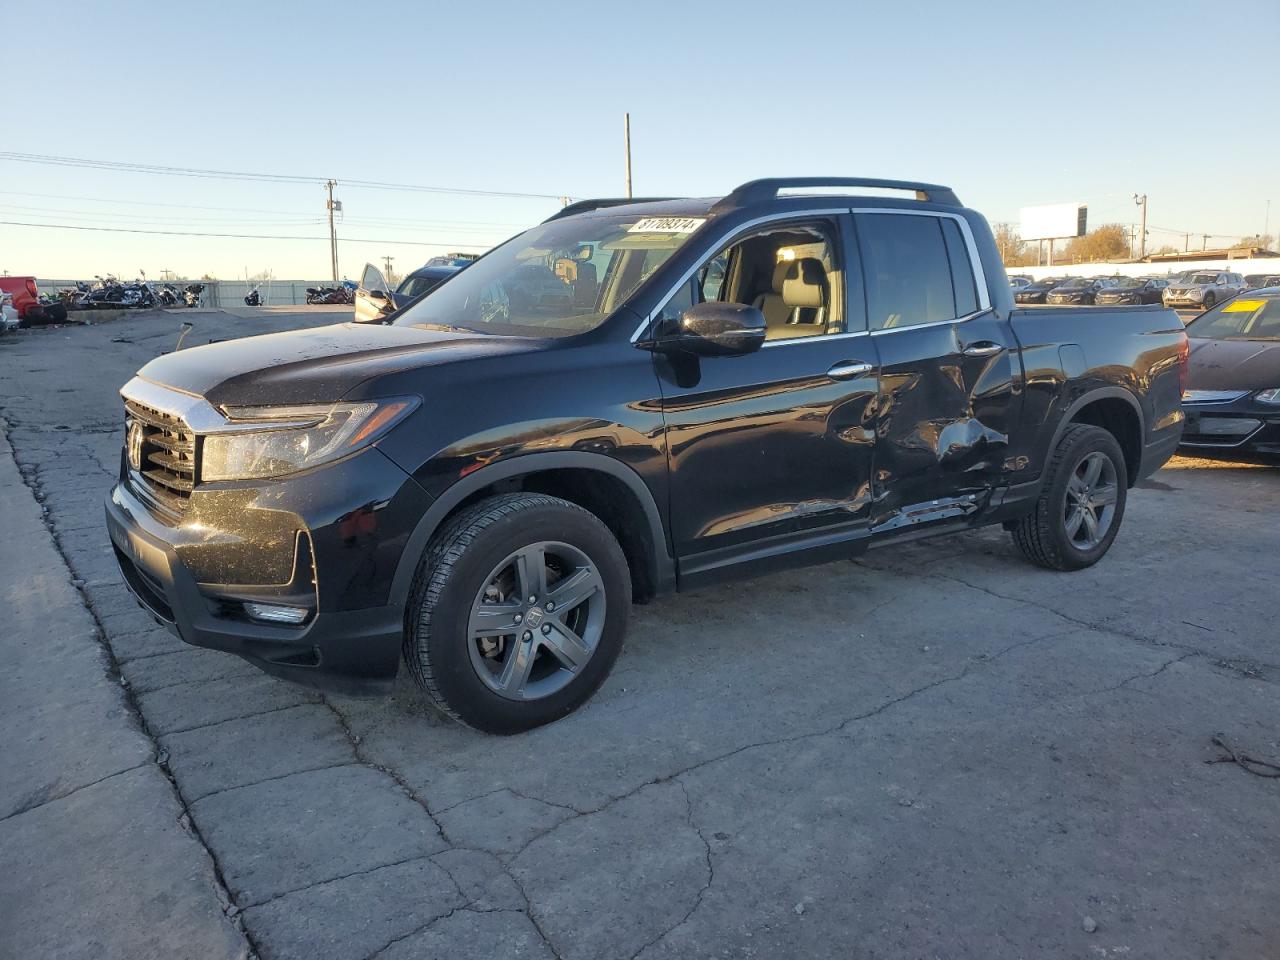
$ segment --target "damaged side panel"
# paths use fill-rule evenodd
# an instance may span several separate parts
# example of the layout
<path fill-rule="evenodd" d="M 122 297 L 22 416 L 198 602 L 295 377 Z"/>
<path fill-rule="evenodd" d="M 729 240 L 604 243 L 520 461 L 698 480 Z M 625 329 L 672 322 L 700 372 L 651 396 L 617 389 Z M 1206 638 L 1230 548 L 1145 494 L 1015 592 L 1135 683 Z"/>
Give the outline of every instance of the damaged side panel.
<path fill-rule="evenodd" d="M 1009 462 L 1011 426 L 1020 413 L 1022 372 L 1016 343 L 1007 322 L 990 313 L 953 323 L 889 329 L 873 337 L 878 349 L 882 373 L 876 405 L 872 532 L 881 532 L 928 520 L 953 518 L 981 508 L 993 487 L 1007 482 L 1016 465 Z"/>

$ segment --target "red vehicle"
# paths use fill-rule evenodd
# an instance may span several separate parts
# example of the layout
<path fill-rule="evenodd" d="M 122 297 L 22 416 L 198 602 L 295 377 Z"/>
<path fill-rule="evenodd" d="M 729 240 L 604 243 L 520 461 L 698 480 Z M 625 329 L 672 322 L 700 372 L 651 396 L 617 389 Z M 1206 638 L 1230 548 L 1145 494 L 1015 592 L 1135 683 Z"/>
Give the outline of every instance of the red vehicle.
<path fill-rule="evenodd" d="M 61 303 L 47 304 L 40 301 L 35 277 L 22 277 L 0 276 L 0 290 L 11 296 L 14 308 L 18 311 L 20 325 L 24 327 L 42 323 L 58 323 L 65 322 L 67 318 L 67 307 Z"/>

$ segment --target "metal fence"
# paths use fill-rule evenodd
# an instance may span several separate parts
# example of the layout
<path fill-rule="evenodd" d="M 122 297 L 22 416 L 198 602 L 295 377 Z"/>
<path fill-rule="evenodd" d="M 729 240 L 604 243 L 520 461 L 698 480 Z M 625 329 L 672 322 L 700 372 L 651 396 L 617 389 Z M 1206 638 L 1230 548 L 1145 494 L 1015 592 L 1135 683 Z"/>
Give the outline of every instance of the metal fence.
<path fill-rule="evenodd" d="M 203 281 L 199 280 L 182 280 L 178 281 L 153 281 L 157 287 L 167 284 L 172 285 L 180 293 L 187 284 L 202 283 L 205 288 L 201 296 L 201 306 L 209 307 L 243 306 L 245 298 L 254 287 L 258 288 L 264 306 L 306 304 L 306 288 L 311 287 L 334 286 L 331 280 L 278 280 L 258 282 L 254 281 L 232 280 Z M 37 279 L 37 285 L 41 293 L 57 294 L 59 290 L 76 287 L 77 280 L 51 279 Z"/>

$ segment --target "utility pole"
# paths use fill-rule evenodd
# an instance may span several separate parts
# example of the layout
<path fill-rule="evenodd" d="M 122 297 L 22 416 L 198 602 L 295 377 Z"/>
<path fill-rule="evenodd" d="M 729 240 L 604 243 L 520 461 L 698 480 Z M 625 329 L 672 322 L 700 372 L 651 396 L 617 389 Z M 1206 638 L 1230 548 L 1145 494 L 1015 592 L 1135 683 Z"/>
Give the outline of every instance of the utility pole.
<path fill-rule="evenodd" d="M 339 281 L 339 274 L 336 231 L 334 217 L 335 210 L 341 211 L 341 202 L 333 199 L 333 191 L 337 181 L 331 179 L 325 183 L 328 194 L 327 206 L 331 246 L 331 257 L 332 279 L 335 284 Z"/>
<path fill-rule="evenodd" d="M 1202 234 L 1202 252 L 1207 251 L 1207 241 L 1211 235 L 1206 234 Z"/>
<path fill-rule="evenodd" d="M 629 111 L 624 114 L 624 138 L 626 173 L 626 194 L 627 198 L 633 198 L 632 181 L 632 166 L 631 151 L 630 120 Z"/>
<path fill-rule="evenodd" d="M 1262 235 L 1265 237 L 1269 235 L 1269 218 L 1271 201 L 1269 198 L 1266 202 L 1266 214 L 1264 220 L 1264 230 Z"/>
<path fill-rule="evenodd" d="M 1138 259 L 1145 259 L 1146 243 L 1147 204 L 1148 200 L 1147 195 L 1144 194 L 1140 196 L 1135 193 L 1133 196 L 1134 202 L 1141 207 L 1142 212 L 1141 219 L 1141 230 L 1139 236 L 1140 253 Z"/>
<path fill-rule="evenodd" d="M 1184 252 L 1189 252 L 1189 245 L 1190 233 L 1184 233 Z"/>
<path fill-rule="evenodd" d="M 390 284 L 392 281 L 392 266 L 391 266 L 394 256 L 384 255 L 382 259 L 384 260 L 385 277 Z"/>

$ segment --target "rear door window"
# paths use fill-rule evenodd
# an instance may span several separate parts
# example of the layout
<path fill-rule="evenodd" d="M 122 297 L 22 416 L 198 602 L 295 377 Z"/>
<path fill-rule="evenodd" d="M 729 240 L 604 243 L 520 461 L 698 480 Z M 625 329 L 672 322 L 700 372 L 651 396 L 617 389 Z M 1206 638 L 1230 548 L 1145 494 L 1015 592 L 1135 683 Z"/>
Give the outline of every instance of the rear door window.
<path fill-rule="evenodd" d="M 890 329 L 954 319 L 962 314 L 957 307 L 956 287 L 941 218 L 910 214 L 856 214 L 856 226 L 863 262 L 870 331 Z M 977 302 L 972 290 L 964 303 Z"/>

